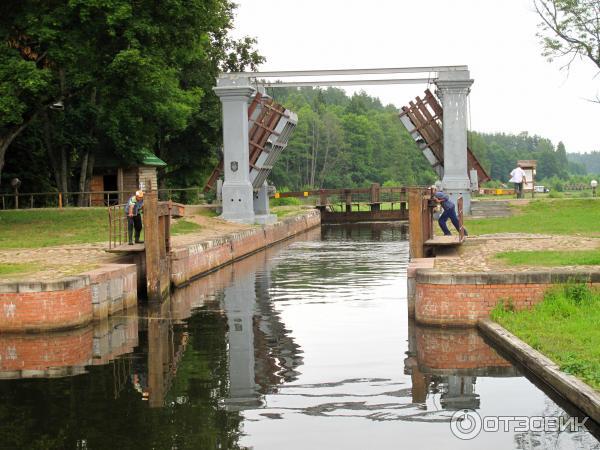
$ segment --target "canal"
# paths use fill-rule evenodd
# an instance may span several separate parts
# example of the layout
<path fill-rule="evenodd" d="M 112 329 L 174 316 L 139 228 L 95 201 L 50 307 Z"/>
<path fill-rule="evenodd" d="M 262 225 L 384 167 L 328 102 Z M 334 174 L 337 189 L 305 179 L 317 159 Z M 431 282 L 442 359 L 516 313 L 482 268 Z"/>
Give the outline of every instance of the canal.
<path fill-rule="evenodd" d="M 482 417 L 560 417 L 569 406 L 556 403 L 488 345 L 475 330 L 419 327 L 407 319 L 406 282 L 408 247 L 406 226 L 401 223 L 322 227 L 251 256 L 204 277 L 179 290 L 161 306 L 140 308 L 81 329 L 50 334 L 0 335 L 0 448 L 13 449 L 366 449 L 430 448 L 517 449 L 545 448 L 562 449 L 600 448 L 597 440 L 588 431 L 516 430 L 485 432 L 468 441 L 453 436 L 449 422 L 456 411 L 475 410 Z"/>

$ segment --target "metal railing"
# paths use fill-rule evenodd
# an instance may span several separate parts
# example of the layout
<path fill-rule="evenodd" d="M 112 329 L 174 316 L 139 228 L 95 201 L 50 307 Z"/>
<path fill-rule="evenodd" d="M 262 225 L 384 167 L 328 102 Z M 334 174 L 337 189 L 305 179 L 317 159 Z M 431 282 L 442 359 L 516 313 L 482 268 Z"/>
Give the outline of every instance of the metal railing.
<path fill-rule="evenodd" d="M 16 209 L 53 208 L 61 208 L 69 206 L 90 207 L 103 207 L 117 205 L 127 200 L 135 192 L 131 191 L 90 191 L 72 192 L 64 193 L 56 191 L 52 192 L 41 192 L 12 194 L 6 193 L 0 194 L 0 206 L 1 210 Z M 181 203 L 202 203 L 204 200 L 201 187 L 191 187 L 189 188 L 170 188 L 158 189 L 159 200 L 172 200 Z"/>
<path fill-rule="evenodd" d="M 109 233 L 109 249 L 112 249 L 120 245 L 126 244 L 128 240 L 127 231 L 127 218 L 125 212 L 125 208 L 126 204 L 116 204 L 108 207 Z"/>

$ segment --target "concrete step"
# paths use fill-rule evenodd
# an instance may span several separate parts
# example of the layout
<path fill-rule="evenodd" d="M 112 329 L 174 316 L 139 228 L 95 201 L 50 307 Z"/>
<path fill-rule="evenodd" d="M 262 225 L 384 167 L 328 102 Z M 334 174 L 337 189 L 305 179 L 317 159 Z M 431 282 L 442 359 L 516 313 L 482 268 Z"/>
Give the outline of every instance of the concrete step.
<path fill-rule="evenodd" d="M 509 205 L 507 202 L 499 201 L 473 201 L 471 204 L 471 218 L 486 218 L 509 217 L 511 214 L 511 210 Z"/>

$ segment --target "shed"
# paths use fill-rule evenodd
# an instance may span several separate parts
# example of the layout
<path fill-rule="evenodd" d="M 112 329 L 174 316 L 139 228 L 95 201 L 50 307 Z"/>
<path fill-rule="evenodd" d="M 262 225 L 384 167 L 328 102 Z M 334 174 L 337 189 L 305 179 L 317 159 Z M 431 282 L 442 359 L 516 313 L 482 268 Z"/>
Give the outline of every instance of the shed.
<path fill-rule="evenodd" d="M 146 190 L 145 181 L 149 179 L 154 190 L 158 187 L 157 178 L 157 168 L 167 166 L 165 162 L 149 151 L 144 151 L 139 153 L 137 161 L 129 163 L 114 155 L 105 155 L 96 159 L 93 175 L 90 182 L 91 202 L 93 206 L 102 206 L 120 203 L 124 203 L 138 189 Z"/>
<path fill-rule="evenodd" d="M 517 162 L 525 173 L 526 181 L 523 185 L 523 192 L 531 192 L 533 197 L 534 193 L 535 179 L 536 174 L 537 160 L 518 160 Z"/>

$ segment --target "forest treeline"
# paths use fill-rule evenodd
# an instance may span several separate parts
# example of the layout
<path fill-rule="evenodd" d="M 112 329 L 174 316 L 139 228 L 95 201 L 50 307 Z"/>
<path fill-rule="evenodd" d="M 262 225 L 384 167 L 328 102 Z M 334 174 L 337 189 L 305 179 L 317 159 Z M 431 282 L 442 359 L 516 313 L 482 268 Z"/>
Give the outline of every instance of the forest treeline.
<path fill-rule="evenodd" d="M 60 191 L 69 192 L 88 190 L 96 161 L 103 158 L 115 158 L 127 164 L 138 161 L 142 155 L 152 152 L 169 164 L 159 175 L 162 186 L 199 185 L 217 159 L 221 140 L 220 104 L 212 89 L 219 72 L 255 69 L 263 60 L 255 48 L 254 39 L 246 37 L 237 40 L 230 37 L 236 4 L 228 0 L 135 0 L 38 2 L 34 0 L 6 0 L 0 3 L 0 190 L 9 191 L 12 177 L 20 178 L 22 192 Z"/>
<path fill-rule="evenodd" d="M 131 164 L 150 151 L 166 162 L 168 167 L 159 170 L 159 187 L 202 186 L 218 160 L 222 140 L 220 102 L 212 90 L 216 78 L 221 71 L 255 70 L 264 60 L 252 38 L 231 39 L 235 6 L 230 0 L 136 0 L 45 2 L 30 0 L 8 0 L 0 3 L 0 192 L 11 192 L 10 179 L 17 177 L 21 180 L 21 192 L 87 191 L 98 160 L 114 158 Z M 432 169 L 398 120 L 398 109 L 364 93 L 349 95 L 342 89 L 278 88 L 269 91 L 275 100 L 298 113 L 299 122 L 288 147 L 274 169 L 271 179 L 279 188 L 299 189 L 365 186 L 373 182 L 398 185 L 426 185 L 436 180 Z M 600 168 L 598 153 L 567 157 L 565 146 L 535 135 L 469 133 L 469 144 L 495 180 L 505 182 L 517 159 L 538 159 L 538 179 L 560 179 Z"/>
<path fill-rule="evenodd" d="M 370 97 L 363 92 L 349 96 L 342 89 L 288 88 L 274 88 L 269 92 L 277 101 L 298 113 L 299 122 L 288 147 L 273 172 L 272 179 L 277 185 L 293 189 L 354 187 L 365 186 L 373 182 L 390 185 L 424 185 L 435 181 L 435 175 L 416 145 L 398 119 L 399 110 L 392 105 L 383 106 L 377 98 Z M 537 160 L 537 179 L 552 182 L 586 174 L 586 166 L 577 160 L 575 155 L 569 155 L 574 159 L 568 160 L 565 145 L 560 141 L 556 146 L 548 139 L 523 132 L 519 134 L 469 132 L 468 143 L 496 184 L 508 181 L 510 172 L 516 165 L 517 160 Z"/>

